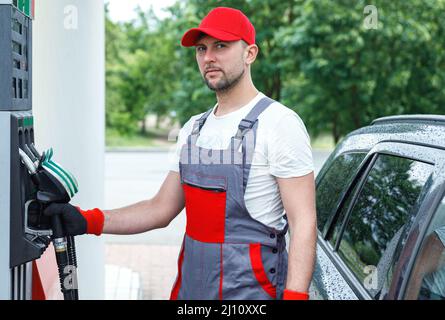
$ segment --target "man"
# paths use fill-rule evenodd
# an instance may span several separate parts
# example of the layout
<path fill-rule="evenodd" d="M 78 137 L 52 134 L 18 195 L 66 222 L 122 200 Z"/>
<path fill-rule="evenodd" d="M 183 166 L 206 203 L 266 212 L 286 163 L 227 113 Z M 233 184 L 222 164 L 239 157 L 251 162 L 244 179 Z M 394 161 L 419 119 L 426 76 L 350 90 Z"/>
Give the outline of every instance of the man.
<path fill-rule="evenodd" d="M 67 233 L 75 235 L 85 233 L 134 234 L 167 226 L 185 207 L 187 218 L 186 230 L 178 261 L 178 275 L 171 293 L 171 299 L 308 299 L 308 290 L 313 271 L 316 246 L 316 220 L 313 166 L 309 138 L 303 123 L 295 112 L 259 92 L 252 83 L 250 67 L 255 61 L 259 49 L 255 43 L 255 28 L 241 11 L 230 8 L 220 7 L 212 10 L 202 21 L 199 27 L 187 31 L 182 38 L 182 45 L 186 47 L 194 46 L 199 69 L 207 86 L 216 93 L 217 104 L 205 113 L 194 116 L 181 129 L 177 145 L 176 160 L 159 191 L 153 198 L 120 209 L 103 211 L 96 209 L 85 211 L 70 205 L 53 204 L 45 211 L 48 215 L 61 214 Z M 289 224 L 290 228 L 289 256 L 286 250 L 285 237 Z"/>

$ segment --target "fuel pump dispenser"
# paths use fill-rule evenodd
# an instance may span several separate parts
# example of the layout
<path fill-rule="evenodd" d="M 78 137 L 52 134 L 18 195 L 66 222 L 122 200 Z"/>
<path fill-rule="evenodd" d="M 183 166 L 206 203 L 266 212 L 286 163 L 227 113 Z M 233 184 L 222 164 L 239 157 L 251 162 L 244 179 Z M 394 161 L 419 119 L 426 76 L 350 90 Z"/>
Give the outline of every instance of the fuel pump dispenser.
<path fill-rule="evenodd" d="M 67 282 L 67 275 L 74 280 L 77 266 L 73 237 L 65 237 L 58 217 L 49 219 L 42 214 L 44 209 L 50 202 L 69 202 L 78 190 L 77 182 L 73 176 L 54 161 L 52 149 L 40 154 L 36 147 L 34 139 L 34 124 L 32 110 L 32 22 L 34 15 L 34 0 L 0 0 L 0 180 L 0 299 L 27 300 L 32 298 L 33 286 L 33 262 L 41 256 L 52 240 L 55 249 L 62 291 L 65 299 L 78 299 L 77 287 Z"/>

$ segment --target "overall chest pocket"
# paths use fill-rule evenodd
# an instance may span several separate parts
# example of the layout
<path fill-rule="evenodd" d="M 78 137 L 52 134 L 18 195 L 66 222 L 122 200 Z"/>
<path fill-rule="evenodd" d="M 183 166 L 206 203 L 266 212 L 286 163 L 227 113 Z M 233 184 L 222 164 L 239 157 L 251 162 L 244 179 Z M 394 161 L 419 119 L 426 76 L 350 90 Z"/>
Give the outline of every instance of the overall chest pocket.
<path fill-rule="evenodd" d="M 214 176 L 198 174 L 182 177 L 182 186 L 184 191 L 186 212 L 187 217 L 186 234 L 193 239 L 204 242 L 217 243 L 224 243 L 226 203 L 226 191 L 227 189 L 225 177 Z"/>

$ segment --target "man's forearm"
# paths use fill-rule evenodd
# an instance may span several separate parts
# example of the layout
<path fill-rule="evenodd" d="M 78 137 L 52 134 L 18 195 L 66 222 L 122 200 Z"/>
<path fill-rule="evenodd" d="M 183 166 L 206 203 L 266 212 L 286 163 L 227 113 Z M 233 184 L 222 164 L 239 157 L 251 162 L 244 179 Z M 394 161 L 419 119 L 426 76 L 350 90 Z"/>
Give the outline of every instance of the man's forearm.
<path fill-rule="evenodd" d="M 124 207 L 116 209 L 103 211 L 105 217 L 103 233 L 114 234 L 133 234 L 140 233 L 159 228 L 165 227 L 168 223 L 165 216 L 162 213 L 162 209 L 157 202 L 155 197 L 151 199 L 146 200 Z"/>
<path fill-rule="evenodd" d="M 308 228 L 300 230 L 296 227 L 295 230 L 291 230 L 291 234 L 289 247 L 288 268 L 286 287 L 287 289 L 299 292 L 308 292 L 314 269 L 316 254 L 316 232 L 315 228 Z"/>

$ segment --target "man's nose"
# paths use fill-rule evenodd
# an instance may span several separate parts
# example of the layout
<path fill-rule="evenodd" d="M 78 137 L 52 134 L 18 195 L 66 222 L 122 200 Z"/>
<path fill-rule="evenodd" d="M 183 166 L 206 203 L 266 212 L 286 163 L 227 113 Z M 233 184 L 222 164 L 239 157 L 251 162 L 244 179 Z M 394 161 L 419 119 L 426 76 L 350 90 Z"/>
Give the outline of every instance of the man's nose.
<path fill-rule="evenodd" d="M 204 56 L 204 61 L 205 63 L 214 62 L 215 60 L 215 55 L 213 51 L 209 47 L 206 51 L 206 52 Z"/>

